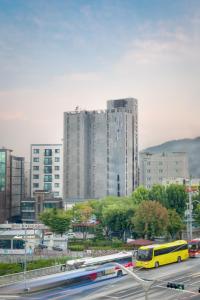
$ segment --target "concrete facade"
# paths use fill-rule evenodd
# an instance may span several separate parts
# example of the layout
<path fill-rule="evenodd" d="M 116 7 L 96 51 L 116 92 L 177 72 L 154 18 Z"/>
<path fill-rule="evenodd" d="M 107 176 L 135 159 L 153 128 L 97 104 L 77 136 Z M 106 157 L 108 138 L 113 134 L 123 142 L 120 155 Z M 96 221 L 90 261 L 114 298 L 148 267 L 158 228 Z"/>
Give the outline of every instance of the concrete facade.
<path fill-rule="evenodd" d="M 53 192 L 55 197 L 62 197 L 63 193 L 62 194 L 63 178 L 63 161 L 62 159 L 63 155 L 62 148 L 62 144 L 31 144 L 31 151 L 30 174 L 30 186 L 31 192 L 30 190 L 31 197 L 33 197 L 33 193 L 39 190 L 39 191 L 43 190 L 49 192 Z"/>
<path fill-rule="evenodd" d="M 107 110 L 101 111 L 82 111 L 64 112 L 64 182 L 63 198 L 67 202 L 76 202 L 87 199 L 96 199 L 104 197 L 108 195 L 121 196 L 129 195 L 138 184 L 138 121 L 137 100 L 132 98 L 127 99 L 111 100 L 107 102 Z"/>
<path fill-rule="evenodd" d="M 172 178 L 189 178 L 188 161 L 187 154 L 184 152 L 166 152 L 162 153 L 140 153 L 140 184 L 147 188 L 151 188 L 155 184 L 161 184 L 165 181 L 169 180 Z"/>

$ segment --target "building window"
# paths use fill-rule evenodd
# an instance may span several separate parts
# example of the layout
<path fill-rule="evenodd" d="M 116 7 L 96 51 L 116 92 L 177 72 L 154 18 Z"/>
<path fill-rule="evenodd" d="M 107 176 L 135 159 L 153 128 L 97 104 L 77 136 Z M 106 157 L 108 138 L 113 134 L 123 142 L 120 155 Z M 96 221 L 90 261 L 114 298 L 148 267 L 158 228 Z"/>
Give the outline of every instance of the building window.
<path fill-rule="evenodd" d="M 44 182 L 52 182 L 52 175 L 45 175 L 44 178 Z"/>
<path fill-rule="evenodd" d="M 33 183 L 33 188 L 39 188 L 39 183 Z"/>
<path fill-rule="evenodd" d="M 33 174 L 33 179 L 39 179 L 39 174 Z"/>
<path fill-rule="evenodd" d="M 33 170 L 36 171 L 38 171 L 39 170 L 39 166 L 33 166 Z"/>
<path fill-rule="evenodd" d="M 45 157 L 44 160 L 44 165 L 52 165 L 52 158 L 51 157 L 49 158 Z"/>
<path fill-rule="evenodd" d="M 52 156 L 52 149 L 45 149 L 44 152 L 44 156 Z"/>
<path fill-rule="evenodd" d="M 47 174 L 52 174 L 52 166 L 44 166 L 44 173 Z"/>
<path fill-rule="evenodd" d="M 60 179 L 60 175 L 59 174 L 55 174 L 55 179 Z"/>
<path fill-rule="evenodd" d="M 59 188 L 60 184 L 59 183 L 55 183 L 54 186 L 55 188 Z"/>
<path fill-rule="evenodd" d="M 163 170 L 161 169 L 159 169 L 159 173 L 163 173 Z"/>
<path fill-rule="evenodd" d="M 33 149 L 33 153 L 35 154 L 39 154 L 39 149 Z"/>
<path fill-rule="evenodd" d="M 44 183 L 44 190 L 47 191 L 51 191 L 52 189 L 52 183 Z"/>
<path fill-rule="evenodd" d="M 59 197 L 59 192 L 54 192 L 54 196 L 57 197 Z"/>
<path fill-rule="evenodd" d="M 147 173 L 150 173 L 152 171 L 149 169 L 147 169 Z"/>
<path fill-rule="evenodd" d="M 39 162 L 39 157 L 33 157 L 33 162 Z"/>
<path fill-rule="evenodd" d="M 60 158 L 59 157 L 55 157 L 55 162 L 60 162 Z"/>
<path fill-rule="evenodd" d="M 56 170 L 60 170 L 60 166 L 55 166 L 54 169 Z"/>
<path fill-rule="evenodd" d="M 55 153 L 60 153 L 60 149 L 55 149 Z"/>

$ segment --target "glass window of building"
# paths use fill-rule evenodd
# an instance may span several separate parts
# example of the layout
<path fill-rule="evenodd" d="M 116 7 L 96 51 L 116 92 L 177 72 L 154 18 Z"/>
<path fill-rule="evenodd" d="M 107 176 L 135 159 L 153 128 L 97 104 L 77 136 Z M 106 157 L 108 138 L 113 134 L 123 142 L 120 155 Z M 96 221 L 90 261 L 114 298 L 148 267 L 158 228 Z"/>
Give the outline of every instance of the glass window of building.
<path fill-rule="evenodd" d="M 60 162 L 60 158 L 59 157 L 55 157 L 55 162 Z"/>
<path fill-rule="evenodd" d="M 52 149 L 45 149 L 44 152 L 44 156 L 52 156 Z"/>
<path fill-rule="evenodd" d="M 60 153 L 60 149 L 55 149 L 55 153 Z"/>
<path fill-rule="evenodd" d="M 55 179 L 60 179 L 60 175 L 59 174 L 55 174 Z"/>
<path fill-rule="evenodd" d="M 44 190 L 47 191 L 51 191 L 52 189 L 52 183 L 44 183 Z"/>
<path fill-rule="evenodd" d="M 52 165 L 52 158 L 50 157 L 45 157 L 44 160 L 44 165 Z"/>
<path fill-rule="evenodd" d="M 39 162 L 39 157 L 33 157 L 33 162 Z"/>
<path fill-rule="evenodd" d="M 45 175 L 44 178 L 44 182 L 52 182 L 52 175 Z"/>
<path fill-rule="evenodd" d="M 55 166 L 54 169 L 56 170 L 60 170 L 60 167 L 59 166 Z"/>
<path fill-rule="evenodd" d="M 39 149 L 33 149 L 33 153 L 35 154 L 39 154 Z"/>
<path fill-rule="evenodd" d="M 52 166 L 44 166 L 44 173 L 47 174 L 52 174 Z"/>
<path fill-rule="evenodd" d="M 39 174 L 33 174 L 33 179 L 39 179 Z"/>
<path fill-rule="evenodd" d="M 39 183 L 33 183 L 33 188 L 39 188 Z"/>
<path fill-rule="evenodd" d="M 54 186 L 55 187 L 57 188 L 61 185 L 59 183 L 55 183 Z"/>
<path fill-rule="evenodd" d="M 33 170 L 36 171 L 38 171 L 39 170 L 39 166 L 33 166 Z"/>

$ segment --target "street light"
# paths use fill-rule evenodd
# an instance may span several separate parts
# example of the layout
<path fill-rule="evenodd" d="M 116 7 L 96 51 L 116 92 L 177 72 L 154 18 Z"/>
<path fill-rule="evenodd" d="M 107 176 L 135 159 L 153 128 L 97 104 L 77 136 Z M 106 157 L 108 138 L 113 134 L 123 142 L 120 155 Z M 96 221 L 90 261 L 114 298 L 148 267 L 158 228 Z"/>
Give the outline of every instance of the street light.
<path fill-rule="evenodd" d="M 114 262 L 112 263 L 117 266 L 121 269 L 125 271 L 126 273 L 132 277 L 140 284 L 141 284 L 143 289 L 145 293 L 145 300 L 148 300 L 148 292 L 151 287 L 155 282 L 154 280 L 145 280 L 136 275 L 134 272 L 128 269 L 122 265 L 118 263 Z"/>
<path fill-rule="evenodd" d="M 27 269 L 27 229 L 26 224 L 23 224 L 23 227 L 21 227 L 25 229 L 25 235 L 24 239 L 22 235 L 22 237 L 20 236 L 16 236 L 15 239 L 19 239 L 24 241 L 25 242 L 24 245 L 24 260 L 23 273 L 24 277 L 23 275 L 24 279 L 24 291 L 26 292 L 30 291 L 29 290 L 27 283 L 27 275 L 26 277 Z"/>

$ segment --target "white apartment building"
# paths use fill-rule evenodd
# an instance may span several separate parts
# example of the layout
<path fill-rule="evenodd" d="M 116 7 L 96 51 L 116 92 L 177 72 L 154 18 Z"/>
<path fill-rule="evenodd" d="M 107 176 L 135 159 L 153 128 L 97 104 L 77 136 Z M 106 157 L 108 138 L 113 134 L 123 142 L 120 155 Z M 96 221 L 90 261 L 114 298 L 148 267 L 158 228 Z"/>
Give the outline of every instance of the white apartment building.
<path fill-rule="evenodd" d="M 53 192 L 55 197 L 63 197 L 63 162 L 62 144 L 32 144 L 31 147 L 30 175 L 31 197 L 33 197 L 33 192 L 45 190 L 43 191 Z"/>
<path fill-rule="evenodd" d="M 186 152 L 175 152 L 153 153 L 144 152 L 139 154 L 140 160 L 140 184 L 147 188 L 151 188 L 155 184 L 163 184 L 163 182 L 169 181 L 173 178 L 185 178 L 189 178 L 188 164 L 188 160 Z"/>
<path fill-rule="evenodd" d="M 133 190 L 138 184 L 138 111 L 137 100 L 132 98 L 120 99 L 107 101 L 107 109 L 100 111 L 80 111 L 64 112 L 64 187 L 63 198 L 67 203 L 80 201 L 87 199 L 96 199 L 104 197 L 108 195 L 121 196 L 126 196 L 131 194 Z"/>

